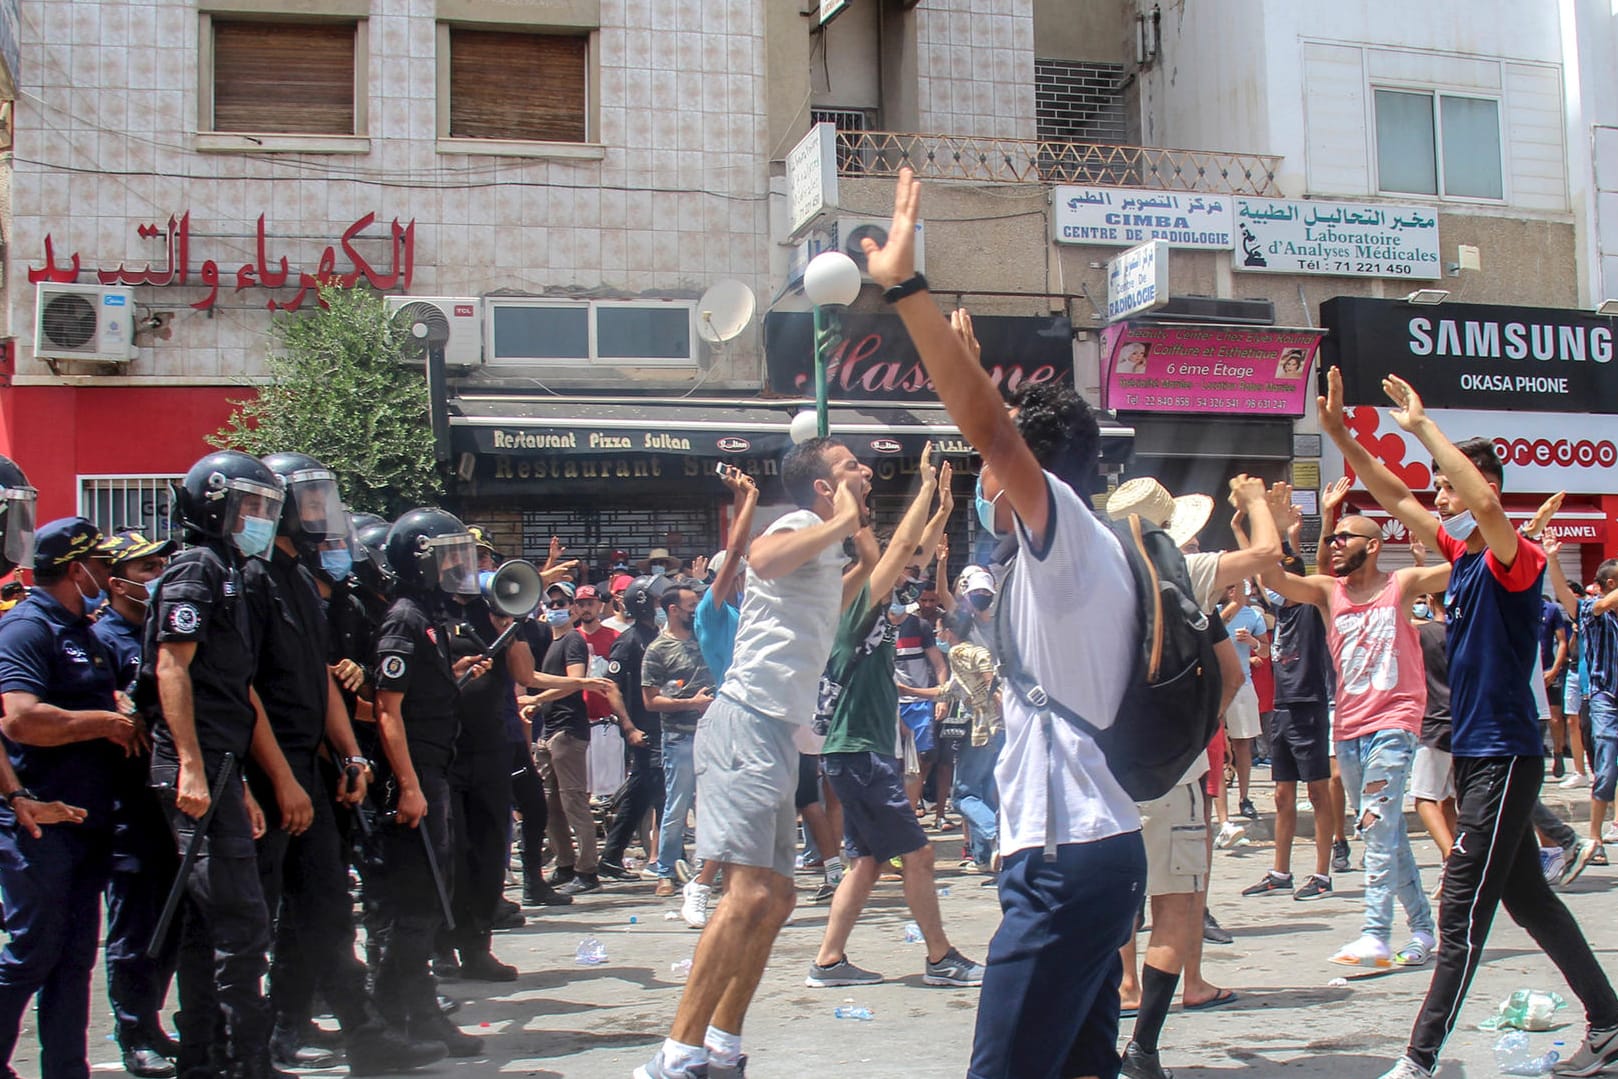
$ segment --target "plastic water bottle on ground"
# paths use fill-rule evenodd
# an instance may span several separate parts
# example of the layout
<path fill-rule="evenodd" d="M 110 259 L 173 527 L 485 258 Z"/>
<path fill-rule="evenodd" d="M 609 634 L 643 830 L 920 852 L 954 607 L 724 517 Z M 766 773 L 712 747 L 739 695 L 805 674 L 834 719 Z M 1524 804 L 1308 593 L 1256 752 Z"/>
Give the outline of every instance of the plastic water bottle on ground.
<path fill-rule="evenodd" d="M 671 973 L 675 979 L 682 981 L 686 980 L 689 976 L 692 965 L 692 961 L 689 957 L 675 962 L 671 964 Z"/>
<path fill-rule="evenodd" d="M 834 1016 L 838 1019 L 846 1019 L 860 1021 L 872 1021 L 874 1017 L 870 1009 L 862 1006 L 839 1006 L 834 1009 Z"/>
<path fill-rule="evenodd" d="M 1532 1031 L 1545 1031 L 1556 1024 L 1555 1013 L 1566 1006 L 1566 1000 L 1556 993 L 1525 989 L 1518 989 L 1498 1007 L 1497 1014 L 1479 1024 L 1479 1028 L 1484 1030 L 1513 1029 Z"/>
<path fill-rule="evenodd" d="M 1498 1067 L 1502 1074 L 1517 1076 L 1537 1076 L 1549 1074 L 1560 1057 L 1555 1048 L 1541 1055 L 1534 1055 L 1528 1035 L 1520 1031 L 1512 1031 L 1502 1036 L 1496 1044 L 1494 1051 Z"/>
<path fill-rule="evenodd" d="M 903 934 L 905 942 L 911 944 L 924 942 L 924 936 L 917 922 L 911 921 L 904 926 Z"/>
<path fill-rule="evenodd" d="M 579 945 L 576 952 L 575 960 L 578 965 L 599 965 L 606 962 L 608 957 L 605 945 L 594 936 L 584 938 Z"/>
<path fill-rule="evenodd" d="M 948 886 L 937 888 L 937 896 L 940 898 L 948 898 L 951 894 L 951 890 Z"/>

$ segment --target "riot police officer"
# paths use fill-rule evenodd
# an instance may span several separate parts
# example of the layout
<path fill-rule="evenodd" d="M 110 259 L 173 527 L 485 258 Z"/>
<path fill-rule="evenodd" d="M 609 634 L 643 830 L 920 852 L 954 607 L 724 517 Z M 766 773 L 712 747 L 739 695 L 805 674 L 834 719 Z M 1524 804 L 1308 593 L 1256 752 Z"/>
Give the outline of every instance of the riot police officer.
<path fill-rule="evenodd" d="M 153 778 L 178 850 L 183 852 L 204 819 L 208 821 L 194 866 L 183 883 L 189 903 L 182 925 L 177 972 L 181 1073 L 258 1079 L 271 1075 L 268 1008 L 260 986 L 267 967 L 269 920 L 253 848 L 259 827 L 237 769 L 255 743 L 257 716 L 253 688 L 260 638 L 243 591 L 242 569 L 247 558 L 269 558 L 284 495 L 278 478 L 255 458 L 236 451 L 219 451 L 197 461 L 179 484 L 173 508 L 191 546 L 173 558 L 153 590 L 144 634 L 137 704 L 152 711 Z M 207 817 L 215 789 L 224 794 Z"/>
<path fill-rule="evenodd" d="M 461 674 L 487 675 L 491 664 L 475 654 L 450 662 L 444 605 L 453 595 L 477 596 L 475 540 L 459 520 L 443 510 L 421 508 L 402 515 L 389 532 L 386 555 L 397 580 L 398 596 L 378 630 L 374 668 L 376 717 L 385 760 L 385 804 L 393 818 L 380 829 L 381 871 L 373 874 L 384 924 L 382 951 L 375 980 L 377 1003 L 391 1020 L 407 1022 L 411 1036 L 442 1041 L 452 1056 L 478 1055 L 482 1039 L 464 1034 L 440 1011 L 429 967 L 434 938 L 443 922 L 443 869 L 449 865 L 449 770 L 458 729 L 456 680 Z"/>
<path fill-rule="evenodd" d="M 251 608 L 263 635 L 255 685 L 291 780 L 311 799 L 309 826 L 295 832 L 271 828 L 259 845 L 268 908 L 278 921 L 270 1002 L 276 1019 L 271 1051 L 278 1065 L 321 1068 L 336 1062 L 331 1052 L 302 1044 L 316 987 L 323 991 L 344 1031 L 351 1073 L 365 1076 L 419 1067 L 444 1057 L 439 1043 L 414 1043 L 389 1027 L 366 993 L 364 965 L 354 956 L 355 931 L 345 865 L 332 800 L 349 807 L 363 799 L 372 766 L 357 744 L 344 701 L 330 671 L 327 614 L 312 566 L 326 582 L 347 580 L 356 546 L 333 473 L 315 459 L 301 453 L 276 453 L 262 461 L 283 483 L 285 498 L 270 560 L 250 560 L 243 573 Z M 335 792 L 329 788 L 316 760 L 324 741 L 341 764 Z M 248 774 L 262 804 L 270 811 L 273 784 L 267 770 L 254 766 Z"/>
<path fill-rule="evenodd" d="M 4 892 L 9 940 L 0 956 L 0 1066 L 9 1065 L 27 1003 L 38 992 L 42 1076 L 47 1079 L 88 1077 L 87 1042 L 89 987 L 99 937 L 101 896 L 108 874 L 112 844 L 114 780 L 123 757 L 144 751 L 146 731 L 138 719 L 117 710 L 115 675 L 110 657 L 92 633 L 85 606 L 98 590 L 85 562 L 102 537 L 94 525 L 81 517 L 51 522 L 38 531 L 33 559 L 35 588 L 0 624 L 0 686 L 5 714 L 0 723 L 17 779 L 27 786 L 7 799 L 12 806 L 34 788 L 40 797 L 65 799 L 85 809 L 84 821 L 73 828 L 53 828 L 37 836 L 20 834 L 11 812 L 0 820 L 0 891 Z"/>
<path fill-rule="evenodd" d="M 159 956 L 149 957 L 146 950 L 157 924 L 167 888 L 179 868 L 162 809 L 149 783 L 151 757 L 145 753 L 123 761 L 116 777 L 111 874 L 106 890 L 107 920 L 105 954 L 109 998 L 125 1069 L 141 1079 L 159 1079 L 174 1075 L 179 1046 L 162 1025 L 159 1011 L 173 979 L 178 939 L 170 933 Z M 141 663 L 142 634 L 151 583 L 160 576 L 177 543 L 150 539 L 136 531 L 125 530 L 106 536 L 92 553 L 91 565 L 99 564 L 109 600 L 91 629 L 112 660 L 116 686 L 132 696 Z"/>

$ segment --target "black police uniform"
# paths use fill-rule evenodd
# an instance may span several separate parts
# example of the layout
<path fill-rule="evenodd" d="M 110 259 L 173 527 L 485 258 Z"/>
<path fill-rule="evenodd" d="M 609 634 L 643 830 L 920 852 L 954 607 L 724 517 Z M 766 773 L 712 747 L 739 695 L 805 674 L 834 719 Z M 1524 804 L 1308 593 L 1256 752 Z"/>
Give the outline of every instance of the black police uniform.
<path fill-rule="evenodd" d="M 325 608 L 312 574 L 277 546 L 269 562 L 250 559 L 243 571 L 251 610 L 262 635 L 255 686 L 292 776 L 310 797 L 314 815 L 308 830 L 293 837 L 280 828 L 280 812 L 269 780 L 256 765 L 248 769 L 249 778 L 270 827 L 258 846 L 266 902 L 275 920 L 275 953 L 270 996 L 278 1028 L 300 1033 L 310 1016 L 315 988 L 323 991 L 344 1031 L 351 1031 L 367 1022 L 365 968 L 354 955 L 355 932 L 346 865 L 334 811 L 333 794 L 317 763 L 327 718 L 329 641 Z"/>
<path fill-rule="evenodd" d="M 511 758 L 503 705 L 514 700 L 514 685 L 504 651 L 493 658 L 489 672 L 468 684 L 459 695 L 456 710 L 459 725 L 450 777 L 452 840 L 452 911 L 457 925 L 449 940 L 463 958 L 489 953 L 494 921 L 503 892 L 509 858 L 507 845 L 512 799 Z M 448 648 L 451 663 L 464 656 L 481 654 L 499 635 L 483 597 L 469 597 L 465 603 L 451 602 L 446 609 L 452 618 Z"/>
<path fill-rule="evenodd" d="M 609 654 L 608 675 L 617 684 L 633 723 L 644 735 L 643 745 L 629 748 L 629 773 L 616 795 L 601 860 L 610 866 L 621 868 L 623 853 L 649 808 L 660 816 L 666 798 L 661 749 L 661 716 L 645 708 L 641 685 L 642 663 L 647 648 L 661 632 L 654 626 L 637 621 L 616 639 Z"/>
<path fill-rule="evenodd" d="M 160 803 L 150 787 L 150 755 L 122 758 L 115 779 L 111 875 L 105 892 L 107 918 L 105 952 L 109 1000 L 114 1014 L 116 1038 L 123 1049 L 166 1043 L 159 1013 L 174 975 L 178 951 L 178 934 L 169 933 L 156 959 L 146 953 L 179 862 Z M 91 629 L 110 655 L 117 687 L 132 693 L 141 667 L 143 626 L 129 621 L 108 605 Z"/>
<path fill-rule="evenodd" d="M 86 1077 L 89 986 L 99 938 L 101 894 L 109 872 L 113 822 L 113 779 L 123 752 L 113 743 L 100 739 L 51 747 L 28 746 L 5 739 L 5 746 L 19 781 L 44 801 L 60 800 L 88 811 L 84 823 L 47 826 L 38 840 L 21 830 L 9 805 L 0 805 L 0 893 L 4 894 L 7 942 L 0 954 L 0 1071 L 6 1071 L 18 1038 L 22 1016 L 31 998 L 38 992 L 42 1077 Z M 82 616 L 73 614 L 38 587 L 0 621 L 0 692 L 25 692 L 64 710 L 115 710 L 115 684 L 111 661 Z"/>
<path fill-rule="evenodd" d="M 512 802 L 521 817 L 521 858 L 523 873 L 523 896 L 525 905 L 566 905 L 571 902 L 571 896 L 559 896 L 546 882 L 543 870 L 545 837 L 548 824 L 548 806 L 543 782 L 534 763 L 533 741 L 540 736 L 541 721 L 536 711 L 528 737 L 523 738 L 520 717 L 517 721 L 516 737 L 511 749 Z M 530 621 L 519 632 L 530 648 L 537 671 L 553 638 L 548 626 Z"/>
<path fill-rule="evenodd" d="M 204 1074 L 228 1075 L 234 1064 L 258 1068 L 268 1065 L 269 1010 L 261 989 L 270 937 L 269 917 L 258 870 L 251 824 L 240 788 L 233 783 L 215 810 L 186 885 L 189 902 L 181 932 L 177 979 L 181 1009 L 176 1018 L 181 1040 L 180 1075 L 193 1068 Z M 197 647 L 189 669 L 196 734 L 211 791 L 228 752 L 239 762 L 247 760 L 256 716 L 249 696 L 259 651 L 258 632 L 244 594 L 239 555 L 211 542 L 177 554 L 154 586 L 143 640 L 142 705 L 155 694 L 157 657 L 161 643 L 195 643 Z M 173 737 L 159 709 L 154 709 L 152 781 L 158 791 L 178 851 L 184 851 L 198 823 L 175 804 L 180 767 Z"/>
<path fill-rule="evenodd" d="M 442 1021 L 429 968 L 430 954 L 444 919 L 420 832 L 424 828 L 441 871 L 449 865 L 450 809 L 449 772 L 458 729 L 456 688 L 442 616 L 413 596 L 397 598 L 377 631 L 374 677 L 377 691 L 402 692 L 401 712 L 412 765 L 429 810 L 416 829 L 388 820 L 377 829 L 382 864 L 372 874 L 386 931 L 375 980 L 376 1003 L 391 1022 L 408 1021 L 412 1027 Z M 378 759 L 386 810 L 397 809 L 396 784 L 384 757 Z"/>

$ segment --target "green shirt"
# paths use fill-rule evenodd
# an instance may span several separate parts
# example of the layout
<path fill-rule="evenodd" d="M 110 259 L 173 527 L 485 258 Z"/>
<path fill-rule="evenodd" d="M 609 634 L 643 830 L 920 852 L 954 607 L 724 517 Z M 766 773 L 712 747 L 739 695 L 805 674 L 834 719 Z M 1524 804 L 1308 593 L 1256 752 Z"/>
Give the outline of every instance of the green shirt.
<path fill-rule="evenodd" d="M 828 677 L 841 678 L 843 688 L 833 712 L 822 753 L 848 753 L 871 752 L 887 757 L 895 756 L 898 734 L 898 691 L 894 679 L 896 626 L 886 616 L 886 603 L 874 604 L 866 585 L 841 618 L 827 667 Z"/>

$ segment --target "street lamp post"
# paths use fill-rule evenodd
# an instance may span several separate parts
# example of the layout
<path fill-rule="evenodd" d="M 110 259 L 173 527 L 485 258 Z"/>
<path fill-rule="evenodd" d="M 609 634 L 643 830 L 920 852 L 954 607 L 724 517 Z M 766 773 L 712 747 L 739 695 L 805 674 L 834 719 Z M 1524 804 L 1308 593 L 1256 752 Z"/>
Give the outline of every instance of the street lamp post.
<path fill-rule="evenodd" d="M 804 290 L 813 305 L 815 361 L 815 400 L 818 438 L 829 435 L 827 371 L 827 353 L 841 340 L 840 309 L 854 302 L 860 292 L 861 282 L 859 269 L 851 258 L 839 251 L 826 251 L 814 257 L 806 268 L 803 280 Z"/>

